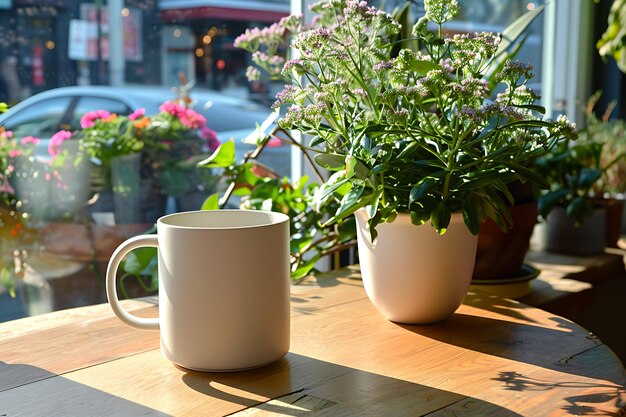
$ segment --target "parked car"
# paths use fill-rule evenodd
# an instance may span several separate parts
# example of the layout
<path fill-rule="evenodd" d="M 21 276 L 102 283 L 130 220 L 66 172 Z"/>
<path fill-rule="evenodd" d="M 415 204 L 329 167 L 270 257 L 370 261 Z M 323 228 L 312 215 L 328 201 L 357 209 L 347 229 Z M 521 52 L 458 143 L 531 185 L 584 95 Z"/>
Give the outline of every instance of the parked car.
<path fill-rule="evenodd" d="M 37 153 L 42 159 L 47 156 L 48 139 L 59 130 L 74 130 L 80 127 L 80 118 L 87 112 L 102 109 L 120 115 L 127 115 L 140 108 L 145 108 L 147 115 L 156 114 L 161 104 L 166 101 L 175 99 L 176 95 L 170 88 L 154 86 L 126 86 L 122 87 L 100 86 L 73 86 L 53 89 L 35 95 L 19 103 L 0 115 L 0 126 L 12 131 L 16 137 L 34 136 L 42 139 Z M 207 125 L 217 132 L 220 142 L 234 137 L 237 145 L 238 160 L 242 158 L 244 153 L 255 147 L 241 142 L 247 136 L 270 115 L 271 109 L 248 100 L 228 96 L 216 91 L 197 89 L 192 89 L 191 97 L 194 102 L 193 108 L 207 118 Z M 290 161 L 290 150 L 287 145 L 266 148 L 259 160 L 274 168 L 280 175 L 289 175 Z"/>

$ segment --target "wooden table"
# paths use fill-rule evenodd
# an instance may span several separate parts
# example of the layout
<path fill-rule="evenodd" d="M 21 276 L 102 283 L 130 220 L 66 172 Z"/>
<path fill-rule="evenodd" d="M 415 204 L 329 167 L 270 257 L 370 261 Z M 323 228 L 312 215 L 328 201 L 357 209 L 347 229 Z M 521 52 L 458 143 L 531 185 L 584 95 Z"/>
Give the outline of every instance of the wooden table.
<path fill-rule="evenodd" d="M 298 416 L 558 416 L 562 415 L 615 416 L 626 414 L 626 371 L 610 350 L 595 337 L 568 320 L 516 302 L 482 294 L 469 294 L 463 306 L 445 323 L 426 326 L 400 325 L 384 320 L 368 301 L 356 271 L 343 270 L 334 275 L 292 287 L 292 343 L 289 355 L 274 364 L 257 370 L 224 374 L 191 372 L 176 367 L 162 357 L 158 349 L 158 333 L 135 330 L 119 322 L 105 305 L 78 308 L 0 324 L 0 416 L 132 416 L 147 415 L 208 416 L 218 415 L 255 416 L 279 415 Z M 155 299 L 125 301 L 126 307 L 140 315 L 156 315 Z"/>

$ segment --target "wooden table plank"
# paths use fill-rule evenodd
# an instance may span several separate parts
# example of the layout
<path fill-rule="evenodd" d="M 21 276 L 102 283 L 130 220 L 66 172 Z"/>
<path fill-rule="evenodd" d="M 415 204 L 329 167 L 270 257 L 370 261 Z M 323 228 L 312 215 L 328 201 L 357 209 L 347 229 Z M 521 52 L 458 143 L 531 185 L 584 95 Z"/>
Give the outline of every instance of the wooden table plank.
<path fill-rule="evenodd" d="M 158 346 L 159 336 L 157 332 L 140 332 L 127 326 L 120 326 L 120 322 L 113 314 L 109 306 L 105 304 L 56 312 L 13 321 L 0 324 L 0 392 L 32 382 L 126 356 L 153 349 Z M 122 303 L 128 310 L 140 316 L 153 317 L 158 313 L 154 300 L 127 300 Z"/>
<path fill-rule="evenodd" d="M 75 314 L 40 319 L 43 329 L 40 333 L 33 324 L 28 332 L 8 331 L 9 325 L 0 326 L 0 334 L 10 335 L 0 346 L 0 360 L 7 362 L 0 370 L 0 382 L 7 376 L 19 381 L 0 390 L 0 414 L 15 415 L 222 415 L 238 412 L 242 415 L 288 415 L 351 416 L 355 415 L 434 416 L 471 415 L 536 416 L 618 412 L 626 401 L 626 374 L 610 351 L 596 338 L 570 321 L 520 303 L 480 293 L 470 293 L 456 315 L 444 323 L 427 326 L 400 325 L 384 320 L 369 302 L 354 270 L 349 277 L 337 276 L 327 281 L 308 281 L 292 290 L 292 344 L 289 355 L 270 366 L 252 371 L 219 374 L 188 371 L 175 367 L 161 356 L 151 333 L 130 329 L 97 306 L 98 318 L 86 309 L 84 322 Z M 28 351 L 29 343 L 35 343 L 32 357 Z M 69 359 L 69 365 L 63 365 L 63 355 Z M 141 339 L 141 343 L 132 342 L 133 337 Z M 128 346 L 120 346 L 120 337 Z"/>

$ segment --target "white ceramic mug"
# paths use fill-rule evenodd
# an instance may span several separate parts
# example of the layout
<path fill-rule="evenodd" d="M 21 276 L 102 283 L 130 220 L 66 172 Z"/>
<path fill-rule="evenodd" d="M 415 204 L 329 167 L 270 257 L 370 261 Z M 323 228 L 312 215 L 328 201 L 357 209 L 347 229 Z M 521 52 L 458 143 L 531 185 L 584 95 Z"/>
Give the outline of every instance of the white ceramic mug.
<path fill-rule="evenodd" d="M 157 234 L 136 236 L 127 240 L 117 248 L 109 262 L 106 277 L 107 297 L 114 312 L 125 324 L 142 329 L 161 330 L 161 350 L 165 357 L 184 368 L 203 371 L 225 371 L 249 369 L 275 362 L 289 351 L 290 335 L 289 217 L 280 213 L 244 210 L 186 211 L 165 216 L 157 220 Z M 139 247 L 158 247 L 159 299 L 159 319 L 139 318 L 128 313 L 121 306 L 116 294 L 116 273 L 120 263 L 126 254 Z"/>

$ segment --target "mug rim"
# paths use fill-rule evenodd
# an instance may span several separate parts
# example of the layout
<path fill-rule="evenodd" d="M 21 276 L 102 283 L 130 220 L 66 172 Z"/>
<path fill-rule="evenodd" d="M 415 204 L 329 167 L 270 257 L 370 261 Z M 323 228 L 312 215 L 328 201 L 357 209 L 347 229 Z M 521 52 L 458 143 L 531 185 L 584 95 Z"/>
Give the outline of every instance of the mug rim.
<path fill-rule="evenodd" d="M 218 210 L 199 210 L 178 212 L 165 215 L 161 217 L 157 220 L 157 226 L 161 225 L 165 227 L 171 228 L 195 230 L 206 230 L 249 229 L 267 227 L 278 225 L 289 221 L 291 219 L 286 214 L 277 212 L 261 210 L 229 209 L 220 209 Z M 238 213 L 247 216 L 255 216 L 261 214 L 268 216 L 267 221 L 258 224 L 235 226 L 231 225 L 219 226 L 188 226 L 170 222 L 170 220 L 181 217 L 198 214 L 199 213 Z"/>

